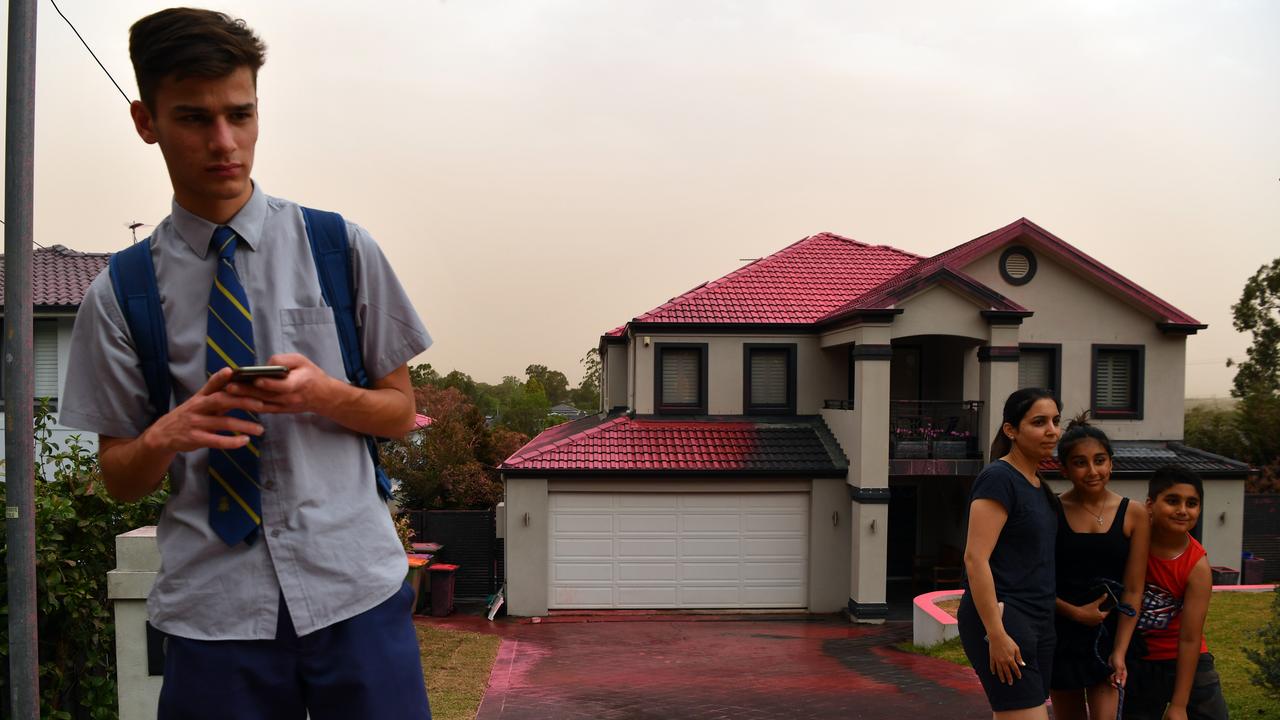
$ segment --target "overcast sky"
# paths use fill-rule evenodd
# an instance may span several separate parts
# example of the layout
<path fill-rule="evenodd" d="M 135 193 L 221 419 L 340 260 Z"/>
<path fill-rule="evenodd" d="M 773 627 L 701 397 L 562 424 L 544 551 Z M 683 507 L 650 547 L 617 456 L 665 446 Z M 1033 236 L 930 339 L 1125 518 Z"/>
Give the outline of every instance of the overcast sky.
<path fill-rule="evenodd" d="M 1188 341 L 1187 396 L 1227 395 L 1232 374 L 1224 360 L 1242 356 L 1247 342 L 1230 327 L 1230 308 L 1248 277 L 1280 250 L 1280 2 L 799 2 L 461 0 L 229 2 L 217 8 L 248 20 L 270 47 L 259 81 L 262 126 L 254 176 L 267 192 L 344 214 L 370 229 L 389 255 L 437 343 L 419 359 L 493 383 L 538 362 L 579 378 L 578 358 L 606 331 L 696 285 L 820 230 L 930 255 L 1025 216 L 1211 326 Z M 35 239 L 87 251 L 113 251 L 130 242 L 129 222 L 156 223 L 168 213 L 171 193 L 159 151 L 136 138 L 122 97 L 46 0 L 39 1 Z M 165 4 L 127 0 L 61 0 L 60 5 L 131 98 L 137 93 L 127 54 L 127 26 Z"/>

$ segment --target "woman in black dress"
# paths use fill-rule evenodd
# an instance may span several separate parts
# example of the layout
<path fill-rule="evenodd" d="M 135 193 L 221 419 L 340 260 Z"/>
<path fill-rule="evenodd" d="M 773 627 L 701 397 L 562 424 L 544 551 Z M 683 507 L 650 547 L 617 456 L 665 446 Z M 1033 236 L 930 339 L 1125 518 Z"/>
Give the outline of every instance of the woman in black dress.
<path fill-rule="evenodd" d="M 998 720 L 1045 720 L 1054 644 L 1056 498 L 1036 473 L 1040 463 L 1051 456 L 1059 438 L 1060 404 L 1047 389 L 1024 389 L 1014 392 L 1005 403 L 1000 430 L 991 446 L 991 462 L 976 478 L 971 492 L 965 555 L 965 590 L 957 615 L 961 642 Z"/>
<path fill-rule="evenodd" d="M 1056 554 L 1056 626 L 1057 642 L 1050 687 L 1055 716 L 1059 720 L 1110 720 L 1116 716 L 1118 694 L 1114 683 L 1124 684 L 1126 670 L 1123 658 L 1137 621 L 1131 610 L 1141 602 L 1150 531 L 1146 508 L 1108 489 L 1112 468 L 1113 448 L 1105 433 L 1087 422 L 1087 412 L 1068 424 L 1056 452 L 1064 475 L 1073 486 L 1060 496 Z"/>

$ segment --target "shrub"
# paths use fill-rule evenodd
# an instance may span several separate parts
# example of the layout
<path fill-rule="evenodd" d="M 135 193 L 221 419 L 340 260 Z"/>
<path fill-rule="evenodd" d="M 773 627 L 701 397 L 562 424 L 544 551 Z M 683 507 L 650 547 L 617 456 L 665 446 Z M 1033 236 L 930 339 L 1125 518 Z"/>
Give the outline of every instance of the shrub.
<path fill-rule="evenodd" d="M 1273 592 L 1272 612 L 1269 620 L 1258 633 L 1261 644 L 1260 650 L 1249 647 L 1244 648 L 1245 656 L 1257 667 L 1251 671 L 1250 675 L 1255 684 L 1266 689 L 1275 699 L 1280 700 L 1280 585 Z"/>
<path fill-rule="evenodd" d="M 35 482 L 34 494 L 36 538 L 37 620 L 41 717 L 68 720 L 101 720 L 118 717 L 113 612 L 107 597 L 107 572 L 115 567 L 115 535 L 157 521 L 163 501 L 162 492 L 134 504 L 115 503 L 102 489 L 96 454 L 85 447 L 76 435 L 62 445 L 53 442 L 48 409 L 40 408 L 35 417 L 36 465 L 51 470 L 52 480 Z M 4 621 L 0 626 L 0 647 L 6 669 L 3 679 L 3 703 L 8 706 L 9 691 L 8 680 L 9 642 L 6 604 Z M 0 591 L 8 597 L 7 576 L 0 581 Z M 7 555 L 7 540 L 0 525 L 0 539 L 6 540 L 0 555 Z"/>

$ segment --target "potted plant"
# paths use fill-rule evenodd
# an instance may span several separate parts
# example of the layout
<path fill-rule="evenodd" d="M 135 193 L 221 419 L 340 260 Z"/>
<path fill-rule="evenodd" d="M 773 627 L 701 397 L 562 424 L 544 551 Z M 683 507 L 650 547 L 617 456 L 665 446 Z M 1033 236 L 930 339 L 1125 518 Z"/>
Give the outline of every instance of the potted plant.
<path fill-rule="evenodd" d="M 945 434 L 939 434 L 932 441 L 932 457 L 942 459 L 962 459 L 968 457 L 969 451 L 971 434 L 964 430 L 955 430 Z"/>
<path fill-rule="evenodd" d="M 929 441 L 920 430 L 904 427 L 896 427 L 891 438 L 891 453 L 893 458 L 914 459 L 921 459 L 929 457 Z"/>

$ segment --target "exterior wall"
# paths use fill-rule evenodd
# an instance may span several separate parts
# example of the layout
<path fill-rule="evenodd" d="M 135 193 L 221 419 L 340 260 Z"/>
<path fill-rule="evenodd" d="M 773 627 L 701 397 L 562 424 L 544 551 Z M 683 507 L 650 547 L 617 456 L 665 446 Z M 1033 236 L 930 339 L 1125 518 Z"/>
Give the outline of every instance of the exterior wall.
<path fill-rule="evenodd" d="M 606 354 L 603 360 L 604 381 L 602 385 L 604 392 L 602 400 L 603 407 L 606 411 L 616 406 L 629 406 L 628 391 L 628 358 L 629 346 L 624 344 L 611 344 L 606 344 Z"/>
<path fill-rule="evenodd" d="M 832 613 L 842 611 L 847 605 L 850 578 L 852 535 L 852 523 L 850 515 L 847 482 L 841 478 L 829 479 L 815 479 L 812 483 L 810 517 L 810 537 L 809 608 L 811 612 Z"/>
<path fill-rule="evenodd" d="M 74 322 L 74 316 L 61 316 L 57 318 L 58 356 L 58 397 L 62 397 L 65 384 L 66 374 L 70 361 L 70 351 L 71 335 Z M 70 428 L 57 424 L 57 411 L 54 412 L 54 422 L 51 427 L 52 432 L 51 441 L 64 446 L 71 435 L 78 435 L 81 444 L 95 454 L 97 450 L 97 435 Z M 6 448 L 0 443 L 0 462 L 4 460 Z M 4 412 L 0 407 L 0 424 L 4 424 Z M 0 477 L 4 477 L 4 466 L 0 464 Z M 46 474 L 52 472 L 46 469 Z"/>
<path fill-rule="evenodd" d="M 896 318 L 891 327 L 893 339 L 919 335 L 947 335 L 968 337 L 977 340 L 985 340 L 988 336 L 988 322 L 979 314 L 981 309 L 967 298 L 943 285 L 935 285 L 896 305 L 905 312 Z"/>
<path fill-rule="evenodd" d="M 506 597 L 509 614 L 519 616 L 546 616 L 548 600 L 549 529 L 547 525 L 549 520 L 547 489 L 549 483 L 544 479 L 530 479 L 519 477 L 505 477 L 506 522 L 504 566 L 506 570 Z"/>
<path fill-rule="evenodd" d="M 1098 420 L 1098 424 L 1114 439 L 1178 440 L 1183 437 L 1186 337 L 1161 333 L 1152 318 L 1138 311 L 1123 300 L 1060 265 L 1046 253 L 1033 250 L 1037 261 L 1037 272 L 1031 281 L 1021 286 L 1011 285 L 1002 278 L 998 266 L 1001 249 L 981 258 L 964 268 L 964 272 L 1035 312 L 1021 325 L 1020 341 L 1027 343 L 1062 343 L 1061 392 L 1065 415 L 1073 415 L 1091 406 L 1092 370 L 1092 344 L 1143 345 L 1145 349 L 1143 418 L 1139 420 Z"/>
<path fill-rule="evenodd" d="M 669 342 L 707 344 L 708 415 L 741 415 L 744 411 L 743 345 L 751 343 L 796 345 L 796 413 L 802 415 L 816 414 L 826 399 L 842 397 L 840 390 L 846 386 L 842 375 L 848 370 L 842 358 L 836 358 L 821 349 L 817 336 L 811 335 L 706 335 L 646 334 L 640 333 L 633 344 L 635 398 L 632 406 L 638 414 L 652 414 L 655 410 L 654 379 L 655 345 Z"/>

